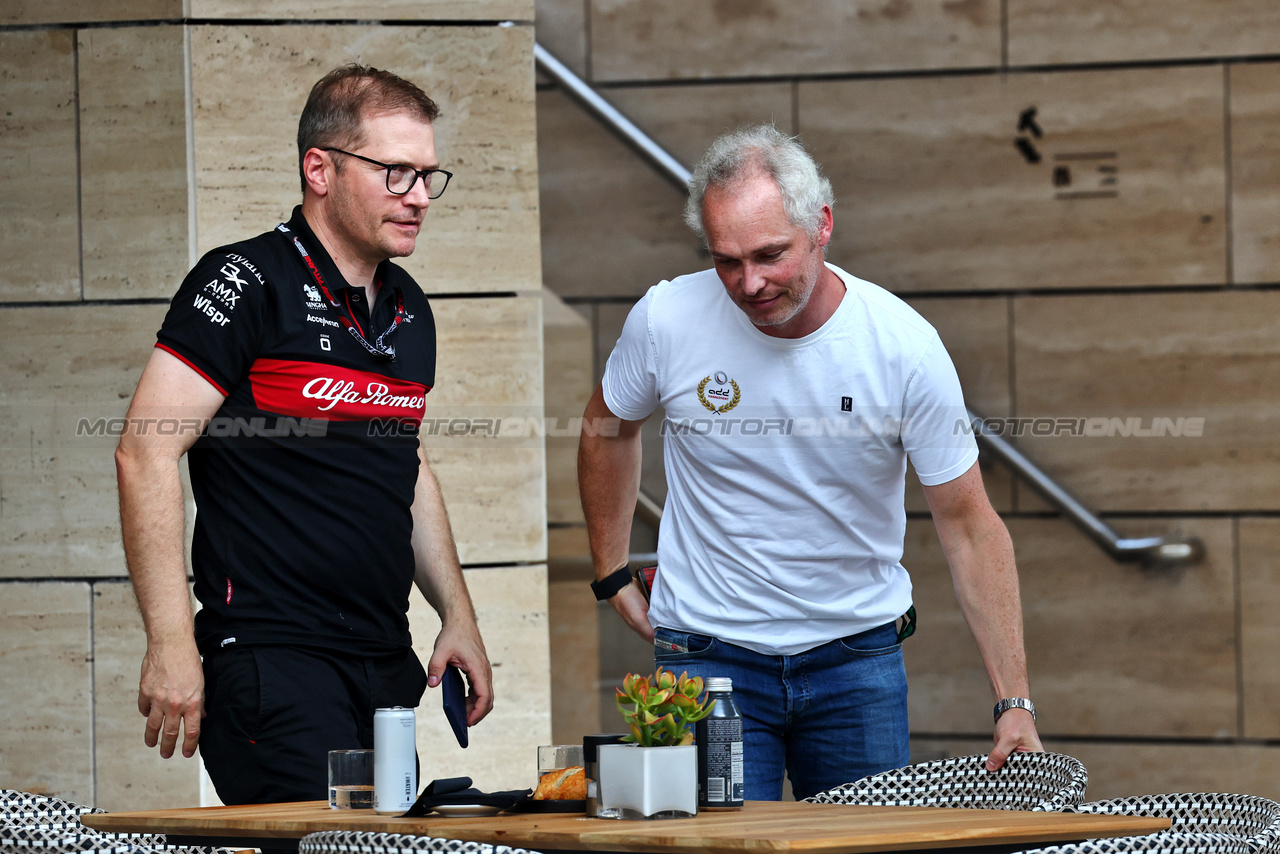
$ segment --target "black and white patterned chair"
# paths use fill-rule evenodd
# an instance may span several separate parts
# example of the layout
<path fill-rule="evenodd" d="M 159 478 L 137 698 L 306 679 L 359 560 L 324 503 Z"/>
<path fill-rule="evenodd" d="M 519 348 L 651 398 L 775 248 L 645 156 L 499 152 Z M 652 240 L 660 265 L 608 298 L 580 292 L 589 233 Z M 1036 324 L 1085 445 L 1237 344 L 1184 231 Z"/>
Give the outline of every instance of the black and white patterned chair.
<path fill-rule="evenodd" d="M 2 790 L 0 794 L 0 821 L 17 826 L 46 828 L 50 830 L 89 831 L 81 825 L 80 816 L 100 813 L 104 810 L 73 803 L 59 798 L 11 790 Z"/>
<path fill-rule="evenodd" d="M 71 828 L 36 825 L 21 825 L 4 821 L 0 826 L 0 854 L 155 854 L 160 850 L 149 846 L 139 839 L 127 838 L 123 835 L 97 833 L 87 828 Z"/>
<path fill-rule="evenodd" d="M 1018 854 L 1249 854 L 1250 849 L 1245 841 L 1239 837 L 1220 833 L 1179 832 L 1170 830 L 1141 836 L 1099 838 L 1023 851 Z"/>
<path fill-rule="evenodd" d="M 507 846 L 445 838 L 362 831 L 321 831 L 304 836 L 299 845 L 299 854 L 539 854 L 524 849 L 512 848 Z"/>
<path fill-rule="evenodd" d="M 49 797 L 12 789 L 0 789 L 0 818 L 4 818 L 12 811 L 31 807 L 38 803 L 49 800 Z"/>
<path fill-rule="evenodd" d="M 916 764 L 870 776 L 807 798 L 809 802 L 869 805 L 929 806 L 943 807 L 1049 811 L 1060 811 L 1083 801 L 1088 773 L 1079 761 L 1065 754 L 1020 752 L 1010 755 L 1003 769 L 993 773 L 985 770 L 986 754 L 976 754 Z"/>
<path fill-rule="evenodd" d="M 50 854 L 97 851 L 106 852 L 127 851 L 136 854 L 215 854 L 222 849 L 185 847 L 169 845 L 164 834 L 105 833 L 83 826 L 80 816 L 105 813 L 102 809 L 81 805 L 58 798 L 13 790 L 0 790 L 0 854 L 12 854 L 16 851 L 44 850 Z"/>
<path fill-rule="evenodd" d="M 1255 854 L 1280 854 L 1280 802 L 1252 795 L 1211 793 L 1178 793 L 1138 796 L 1083 803 L 1072 807 L 1067 811 L 1114 815 L 1149 815 L 1169 818 L 1172 822 L 1170 830 L 1175 832 L 1227 834 L 1242 839 Z"/>

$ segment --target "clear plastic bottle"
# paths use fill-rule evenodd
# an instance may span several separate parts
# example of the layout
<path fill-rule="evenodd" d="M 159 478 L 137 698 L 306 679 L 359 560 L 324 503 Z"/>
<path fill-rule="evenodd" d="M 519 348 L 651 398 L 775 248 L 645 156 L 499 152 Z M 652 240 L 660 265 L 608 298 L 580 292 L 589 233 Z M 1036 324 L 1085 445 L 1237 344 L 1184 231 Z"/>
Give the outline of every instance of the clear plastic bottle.
<path fill-rule="evenodd" d="M 731 679 L 726 677 L 707 677 L 705 681 L 708 698 L 717 700 L 711 714 L 694 725 L 699 767 L 698 809 L 730 809 L 743 807 L 743 735 L 741 715 L 733 699 Z"/>

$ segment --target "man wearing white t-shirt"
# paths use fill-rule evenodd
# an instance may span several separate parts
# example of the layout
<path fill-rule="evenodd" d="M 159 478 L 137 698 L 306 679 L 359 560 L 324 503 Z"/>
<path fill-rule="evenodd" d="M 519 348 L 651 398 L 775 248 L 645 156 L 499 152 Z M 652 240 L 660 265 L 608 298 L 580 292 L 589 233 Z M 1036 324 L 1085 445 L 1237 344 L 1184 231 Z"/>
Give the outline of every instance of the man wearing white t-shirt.
<path fill-rule="evenodd" d="M 585 415 L 578 475 L 597 579 L 593 586 L 640 635 L 654 642 L 656 663 L 696 675 L 729 676 L 744 721 L 746 799 L 779 799 L 785 772 L 798 799 L 909 762 L 906 687 L 897 620 L 911 610 L 911 582 L 903 565 L 905 470 L 909 458 L 919 476 L 951 570 L 957 596 L 988 671 L 996 704 L 994 744 L 986 766 L 994 772 L 1014 750 L 1041 750 L 1028 691 L 1018 585 L 1011 540 L 986 497 L 956 372 L 934 328 L 898 298 L 823 261 L 833 226 L 831 187 L 804 148 L 769 125 L 726 134 L 713 144 L 693 173 L 685 219 L 705 240 L 715 268 L 655 285 L 633 308 Z M 630 529 L 639 482 L 640 426 L 659 404 L 667 414 L 662 426 L 668 491 L 658 548 L 660 569 L 649 602 L 626 572 Z M 604 418 L 620 423 L 617 432 L 596 430 Z"/>

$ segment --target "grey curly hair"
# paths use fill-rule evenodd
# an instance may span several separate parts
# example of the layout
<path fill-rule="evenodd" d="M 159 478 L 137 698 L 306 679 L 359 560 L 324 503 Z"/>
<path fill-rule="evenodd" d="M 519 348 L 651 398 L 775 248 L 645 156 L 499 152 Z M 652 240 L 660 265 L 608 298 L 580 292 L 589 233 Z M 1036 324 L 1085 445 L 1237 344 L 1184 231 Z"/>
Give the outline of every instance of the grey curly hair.
<path fill-rule="evenodd" d="M 685 222 L 705 243 L 706 235 L 702 220 L 702 205 L 707 188 L 730 185 L 760 168 L 772 177 L 782 194 L 785 213 L 789 221 L 806 232 L 812 238 L 816 238 L 823 219 L 823 206 L 834 206 L 834 196 L 829 180 L 823 176 L 817 164 L 796 138 L 784 134 L 770 123 L 739 129 L 722 135 L 713 142 L 694 169 L 690 179 L 684 213 Z"/>

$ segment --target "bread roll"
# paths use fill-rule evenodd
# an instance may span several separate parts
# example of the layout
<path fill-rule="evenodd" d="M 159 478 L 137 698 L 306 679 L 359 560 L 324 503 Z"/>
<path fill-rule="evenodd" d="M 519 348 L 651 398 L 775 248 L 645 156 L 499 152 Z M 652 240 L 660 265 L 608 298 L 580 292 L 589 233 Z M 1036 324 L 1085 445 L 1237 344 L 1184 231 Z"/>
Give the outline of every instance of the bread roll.
<path fill-rule="evenodd" d="M 586 798 L 586 783 L 583 766 L 571 766 L 571 767 L 550 772 L 541 776 L 532 798 L 536 800 L 581 800 Z"/>

